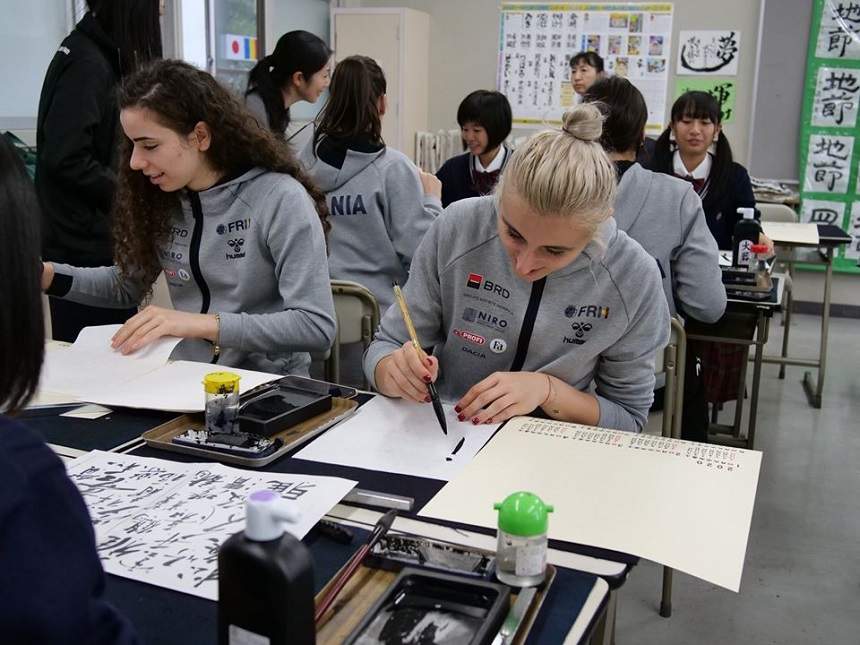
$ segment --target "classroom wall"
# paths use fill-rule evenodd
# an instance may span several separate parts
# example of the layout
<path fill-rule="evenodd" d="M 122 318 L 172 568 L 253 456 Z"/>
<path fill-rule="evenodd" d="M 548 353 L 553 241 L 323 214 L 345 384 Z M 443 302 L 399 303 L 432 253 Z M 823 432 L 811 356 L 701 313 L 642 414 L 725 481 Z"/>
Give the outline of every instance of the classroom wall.
<path fill-rule="evenodd" d="M 478 88 L 495 89 L 499 30 L 499 0 L 342 0 L 338 5 L 353 7 L 407 7 L 423 11 L 431 15 L 431 59 L 429 83 L 434 90 L 431 94 L 429 112 L 431 130 L 456 128 L 456 109 L 463 96 Z M 674 98 L 673 89 L 675 85 L 674 69 L 678 32 L 683 29 L 739 29 L 741 46 L 737 84 L 736 120 L 725 128 L 739 161 L 745 164 L 748 151 L 747 140 L 749 135 L 760 0 L 674 0 L 673 55 L 670 72 L 667 112 Z"/>

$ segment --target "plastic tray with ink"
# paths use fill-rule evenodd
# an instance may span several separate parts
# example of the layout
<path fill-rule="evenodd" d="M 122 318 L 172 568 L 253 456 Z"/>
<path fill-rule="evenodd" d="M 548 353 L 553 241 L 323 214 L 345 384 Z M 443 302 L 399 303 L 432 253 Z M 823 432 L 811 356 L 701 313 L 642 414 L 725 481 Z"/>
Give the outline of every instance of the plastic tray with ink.
<path fill-rule="evenodd" d="M 238 418 L 238 430 L 230 433 L 207 433 L 199 415 L 185 415 L 145 433 L 142 438 L 152 447 L 212 458 L 223 462 L 254 467 L 262 467 L 321 432 L 354 411 L 358 404 L 344 398 L 332 396 L 330 384 L 306 379 L 298 380 L 292 377 L 285 377 L 242 394 Z M 354 394 L 354 390 L 349 392 L 341 390 L 337 393 Z"/>

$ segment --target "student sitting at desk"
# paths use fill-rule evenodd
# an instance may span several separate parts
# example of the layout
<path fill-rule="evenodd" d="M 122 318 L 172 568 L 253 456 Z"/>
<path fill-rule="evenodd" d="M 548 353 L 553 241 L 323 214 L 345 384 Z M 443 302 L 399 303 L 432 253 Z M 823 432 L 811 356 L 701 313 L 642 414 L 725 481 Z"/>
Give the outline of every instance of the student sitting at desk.
<path fill-rule="evenodd" d="M 96 550 L 93 528 L 81 495 L 66 475 L 63 464 L 39 437 L 9 416 L 0 415 L 0 601 L 0 640 L 4 643 L 54 643 L 121 644 L 138 642 L 130 624 L 104 600 L 105 576 Z M 39 289 L 39 261 L 38 205 L 32 184 L 13 147 L 0 136 L 0 237 L 5 245 L 0 257 L 0 356 L 0 409 L 11 415 L 25 406 L 38 385 L 44 347 L 43 313 Z"/>
<path fill-rule="evenodd" d="M 598 104 L 606 116 L 601 143 L 616 167 L 619 183 L 613 215 L 619 227 L 639 243 L 656 259 L 663 277 L 663 287 L 672 314 L 678 313 L 709 323 L 715 322 L 723 315 L 726 305 L 726 293 L 722 282 L 717 245 L 707 227 L 701 202 L 690 183 L 645 169 L 636 162 L 636 155 L 642 143 L 647 119 L 647 108 L 641 92 L 624 77 L 611 77 L 597 81 L 583 96 L 583 101 Z"/>
<path fill-rule="evenodd" d="M 331 50 L 322 39 L 307 31 L 295 30 L 282 35 L 279 39 L 273 53 L 261 59 L 249 73 L 248 88 L 245 94 L 245 103 L 261 125 L 270 129 L 279 137 L 286 137 L 296 153 L 311 138 L 313 131 L 312 123 L 290 130 L 290 107 L 300 101 L 316 103 L 322 93 L 329 85 L 333 63 Z"/>
<path fill-rule="evenodd" d="M 326 208 L 323 195 L 310 184 L 287 149 L 272 134 L 258 126 L 238 101 L 210 75 L 180 61 L 160 61 L 131 77 L 120 91 L 121 122 L 127 138 L 123 147 L 115 219 L 116 266 L 99 268 L 80 268 L 47 262 L 42 283 L 48 294 L 98 306 L 126 307 L 140 303 L 161 271 L 165 274 L 175 310 L 148 306 L 124 324 L 113 339 L 113 346 L 128 354 L 164 335 L 184 338 L 172 357 L 279 373 L 307 374 L 311 351 L 326 351 L 336 333 L 325 246 Z"/>
<path fill-rule="evenodd" d="M 717 245 L 707 226 L 700 199 L 689 182 L 644 169 L 635 159 L 642 143 L 647 119 L 647 108 L 641 92 L 623 77 L 611 77 L 597 82 L 584 94 L 583 101 L 596 103 L 606 115 L 601 143 L 616 166 L 620 182 L 613 215 L 619 227 L 639 243 L 657 260 L 663 279 L 663 287 L 671 312 L 712 324 L 720 319 L 725 311 L 727 298 L 721 275 Z M 705 441 L 708 422 L 707 412 L 695 348 L 688 347 L 685 375 L 682 438 Z M 663 390 L 662 386 L 655 392 L 656 404 L 662 407 Z"/>
<path fill-rule="evenodd" d="M 442 211 L 440 182 L 431 174 L 422 172 L 401 152 L 386 146 L 382 138 L 381 120 L 387 105 L 385 76 L 375 60 L 364 56 L 351 56 L 338 63 L 332 81 L 329 100 L 321 114 L 312 141 L 301 151 L 301 161 L 311 178 L 325 193 L 330 205 L 332 228 L 329 238 L 331 278 L 338 280 L 350 280 L 362 284 L 373 293 L 383 310 L 392 303 L 391 281 L 406 282 L 415 249 L 434 220 Z"/>
<path fill-rule="evenodd" d="M 512 129 L 512 111 L 507 98 L 499 92 L 478 90 L 469 94 L 458 107 L 457 118 L 466 152 L 448 159 L 435 174 L 442 183 L 442 203 L 444 207 L 461 199 L 491 194 L 512 152 L 504 143 Z"/>
<path fill-rule="evenodd" d="M 581 105 L 565 115 L 563 130 L 538 133 L 515 152 L 493 196 L 463 200 L 450 206 L 431 228 L 418 248 L 404 292 L 422 345 L 433 348 L 433 356 L 423 362 L 412 345 L 397 307 L 388 310 L 364 359 L 365 372 L 382 394 L 418 401 L 428 401 L 426 383 L 436 379 L 441 398 L 456 402 L 457 413 L 475 423 L 494 423 L 540 409 L 553 418 L 632 431 L 642 430 L 653 397 L 655 352 L 669 340 L 669 314 L 656 261 L 616 226 L 611 214 L 616 188 L 615 168 L 599 144 L 602 116 L 594 105 Z"/>
<path fill-rule="evenodd" d="M 658 139 L 655 145 L 650 166 L 653 171 L 673 175 L 690 182 L 697 194 L 701 197 L 708 227 L 721 250 L 730 250 L 734 227 L 740 216 L 736 210 L 741 207 L 755 207 L 755 200 L 748 172 L 743 166 L 733 161 L 731 149 L 727 137 L 722 131 L 720 106 L 714 97 L 706 92 L 690 91 L 680 96 L 672 106 L 670 124 Z M 772 249 L 773 243 L 762 233 L 759 242 L 767 245 Z"/>

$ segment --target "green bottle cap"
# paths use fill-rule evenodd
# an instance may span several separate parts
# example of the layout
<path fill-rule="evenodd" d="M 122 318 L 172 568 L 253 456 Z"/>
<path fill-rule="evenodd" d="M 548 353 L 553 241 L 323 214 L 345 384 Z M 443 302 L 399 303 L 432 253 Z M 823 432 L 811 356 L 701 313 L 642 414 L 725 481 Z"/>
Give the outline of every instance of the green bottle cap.
<path fill-rule="evenodd" d="M 545 504 L 539 497 L 532 493 L 524 491 L 519 491 L 508 496 L 503 502 L 494 504 L 494 509 L 499 511 L 498 525 L 501 530 L 509 534 L 526 537 L 536 536 L 546 533 L 548 528 L 548 513 L 553 512 L 553 506 Z"/>

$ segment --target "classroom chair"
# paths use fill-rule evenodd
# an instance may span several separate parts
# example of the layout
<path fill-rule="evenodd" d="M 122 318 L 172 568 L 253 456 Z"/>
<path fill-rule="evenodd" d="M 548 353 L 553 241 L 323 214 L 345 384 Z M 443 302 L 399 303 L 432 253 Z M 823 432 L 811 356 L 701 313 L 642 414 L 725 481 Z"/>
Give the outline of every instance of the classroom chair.
<path fill-rule="evenodd" d="M 337 320 L 337 336 L 328 356 L 325 360 L 325 379 L 330 382 L 340 383 L 340 363 L 341 345 L 361 342 L 364 349 L 370 344 L 380 319 L 379 305 L 374 295 L 365 287 L 356 282 L 339 280 L 331 280 L 331 286 Z M 364 389 L 367 389 L 368 385 L 366 378 L 362 376 Z"/>
<path fill-rule="evenodd" d="M 783 266 L 784 298 L 781 304 L 783 313 L 782 322 L 784 330 L 780 355 L 784 358 L 787 356 L 792 304 L 793 300 L 792 291 L 793 268 L 794 264 L 798 259 L 794 250 L 789 248 L 785 248 L 776 250 L 776 261 L 778 266 Z M 797 222 L 797 214 L 793 209 L 784 204 L 761 203 L 756 205 L 761 213 L 761 221 L 783 222 L 792 223 Z M 782 364 L 779 371 L 779 378 L 784 380 L 786 365 Z"/>
<path fill-rule="evenodd" d="M 665 374 L 665 390 L 662 429 L 662 437 L 681 438 L 681 428 L 684 393 L 684 380 L 686 353 L 686 335 L 683 325 L 676 315 L 671 320 L 670 339 L 663 352 L 657 354 L 655 372 Z M 662 595 L 659 614 L 663 617 L 671 617 L 671 604 L 673 569 L 663 566 Z"/>

